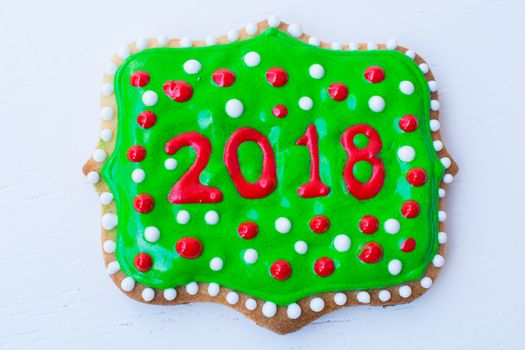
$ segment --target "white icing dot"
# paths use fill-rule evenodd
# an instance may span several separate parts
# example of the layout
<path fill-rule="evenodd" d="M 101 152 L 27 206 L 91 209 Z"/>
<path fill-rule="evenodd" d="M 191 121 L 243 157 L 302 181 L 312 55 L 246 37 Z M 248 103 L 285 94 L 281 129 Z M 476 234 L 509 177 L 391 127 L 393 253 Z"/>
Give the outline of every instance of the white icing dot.
<path fill-rule="evenodd" d="M 192 74 L 192 75 L 197 73 L 200 71 L 202 67 L 200 62 L 194 59 L 189 59 L 191 60 L 187 60 L 183 65 L 183 68 L 186 73 L 188 74 Z"/>
<path fill-rule="evenodd" d="M 109 83 L 106 83 L 101 86 L 101 91 L 102 95 L 107 96 L 109 96 L 114 93 L 112 92 L 114 91 L 113 84 Z"/>
<path fill-rule="evenodd" d="M 439 222 L 443 222 L 446 221 L 447 217 L 447 215 L 445 211 L 439 211 L 438 214 L 438 218 Z"/>
<path fill-rule="evenodd" d="M 304 96 L 300 98 L 298 104 L 301 109 L 306 111 L 312 109 L 313 105 L 313 101 L 310 97 Z"/>
<path fill-rule="evenodd" d="M 257 307 L 257 303 L 255 299 L 250 298 L 245 301 L 245 305 L 246 309 L 250 310 L 251 311 L 255 310 Z"/>
<path fill-rule="evenodd" d="M 176 219 L 179 224 L 186 224 L 189 222 L 190 218 L 190 213 L 186 210 L 180 210 L 177 214 Z"/>
<path fill-rule="evenodd" d="M 429 80 L 428 84 L 430 92 L 436 92 L 437 90 L 437 85 L 436 81 L 432 81 L 434 80 L 430 81 Z"/>
<path fill-rule="evenodd" d="M 210 262 L 210 269 L 214 271 L 218 271 L 222 270 L 224 264 L 222 259 L 218 257 L 214 257 Z"/>
<path fill-rule="evenodd" d="M 294 320 L 299 318 L 300 317 L 302 312 L 300 306 L 296 303 L 292 303 L 294 304 L 290 304 L 287 308 L 287 317 Z"/>
<path fill-rule="evenodd" d="M 148 39 L 143 37 L 136 39 L 136 47 L 138 51 L 143 50 L 147 48 L 148 46 Z"/>
<path fill-rule="evenodd" d="M 211 45 L 215 45 L 217 42 L 217 40 L 215 36 L 211 35 L 210 35 L 206 37 L 205 40 L 206 45 L 210 46 Z"/>
<path fill-rule="evenodd" d="M 270 27 L 274 28 L 279 26 L 281 22 L 277 15 L 270 15 L 268 19 L 268 23 L 269 27 Z"/>
<path fill-rule="evenodd" d="M 381 112 L 384 110 L 385 106 L 385 102 L 383 98 L 379 96 L 373 96 L 369 99 L 368 104 L 370 109 L 374 112 Z"/>
<path fill-rule="evenodd" d="M 120 266 L 118 262 L 119 261 L 111 261 L 107 266 L 107 272 L 109 275 L 113 275 L 119 271 L 120 271 Z"/>
<path fill-rule="evenodd" d="M 233 118 L 237 118 L 241 116 L 242 115 L 244 111 L 244 107 L 242 103 L 242 102 L 237 99 L 231 99 L 226 103 L 225 110 L 228 115 L 229 116 Z"/>
<path fill-rule="evenodd" d="M 309 73 L 312 78 L 316 79 L 320 79 L 325 75 L 325 71 L 324 67 L 319 64 L 314 64 L 309 67 Z"/>
<path fill-rule="evenodd" d="M 419 67 L 422 73 L 425 74 L 429 72 L 429 67 L 426 63 L 423 63 L 419 64 Z"/>
<path fill-rule="evenodd" d="M 91 184 L 96 184 L 100 181 L 100 177 L 99 173 L 95 171 L 90 171 L 86 176 L 87 182 Z"/>
<path fill-rule="evenodd" d="M 398 220 L 392 218 L 385 220 L 384 227 L 385 231 L 390 234 L 397 234 L 400 230 L 400 224 Z"/>
<path fill-rule="evenodd" d="M 121 282 L 120 286 L 123 291 L 130 292 L 134 289 L 135 285 L 135 281 L 130 277 L 125 277 Z"/>
<path fill-rule="evenodd" d="M 185 290 L 186 288 L 186 293 L 190 295 L 195 295 L 198 293 L 199 289 L 199 287 L 197 283 L 195 282 L 190 282 L 190 283 L 186 285 Z"/>
<path fill-rule="evenodd" d="M 311 310 L 315 312 L 319 312 L 323 310 L 325 306 L 325 303 L 323 299 L 318 297 L 314 297 L 316 298 L 311 299 L 309 305 Z"/>
<path fill-rule="evenodd" d="M 131 177 L 134 183 L 141 183 L 145 180 L 146 174 L 144 170 L 142 169 L 135 169 L 132 173 Z"/>
<path fill-rule="evenodd" d="M 361 291 L 357 293 L 356 297 L 358 301 L 359 302 L 365 304 L 371 303 L 370 302 L 370 294 L 367 292 L 365 291 Z"/>
<path fill-rule="evenodd" d="M 240 298 L 239 297 L 238 293 L 237 293 L 233 291 L 229 291 L 226 296 L 226 300 L 228 303 L 233 305 L 238 303 Z"/>
<path fill-rule="evenodd" d="M 388 50 L 395 50 L 397 48 L 398 44 L 396 39 L 394 38 L 392 38 L 388 40 L 386 46 Z"/>
<path fill-rule="evenodd" d="M 416 58 L 415 57 L 415 52 L 411 50 L 407 50 L 405 53 L 406 56 L 412 59 Z"/>
<path fill-rule="evenodd" d="M 427 289 L 431 287 L 433 282 L 432 283 L 432 279 L 430 277 L 426 276 L 427 277 L 422 278 L 420 282 L 420 284 L 423 288 Z"/>
<path fill-rule="evenodd" d="M 157 38 L 158 45 L 161 47 L 167 46 L 169 42 L 169 38 L 167 36 L 163 35 L 159 35 Z"/>
<path fill-rule="evenodd" d="M 346 294 L 342 293 L 336 293 L 334 296 L 334 300 L 335 304 L 340 306 L 345 305 L 347 301 L 347 297 Z"/>
<path fill-rule="evenodd" d="M 277 305 L 272 302 L 266 302 L 263 304 L 262 311 L 263 315 L 268 318 L 270 318 L 276 315 L 277 311 Z"/>
<path fill-rule="evenodd" d="M 151 243 L 154 243 L 159 240 L 160 236 L 160 231 L 157 227 L 153 226 L 150 226 L 146 227 L 144 232 L 144 236 L 147 241 Z"/>
<path fill-rule="evenodd" d="M 298 241 L 294 244 L 294 248 L 297 253 L 302 255 L 306 253 L 308 249 L 308 246 L 306 242 L 302 241 Z"/>
<path fill-rule="evenodd" d="M 400 273 L 402 269 L 402 265 L 401 261 L 397 259 L 394 259 L 390 261 L 388 265 L 388 269 L 389 273 L 395 276 L 396 276 Z"/>
<path fill-rule="evenodd" d="M 142 294 L 141 294 L 144 301 L 149 302 L 153 300 L 155 296 L 155 293 L 153 289 L 151 288 L 145 288 L 142 292 Z"/>
<path fill-rule="evenodd" d="M 448 184 L 452 183 L 454 178 L 452 174 L 445 174 L 443 178 L 443 181 L 447 184 Z M 447 166 L 444 167 L 448 168 Z"/>
<path fill-rule="evenodd" d="M 349 43 L 348 44 L 349 51 L 354 51 L 358 50 L 359 47 L 357 43 L 351 42 Z"/>
<path fill-rule="evenodd" d="M 444 232 L 439 232 L 438 235 L 438 240 L 439 244 L 444 244 L 446 243 L 448 238 L 446 233 Z"/>
<path fill-rule="evenodd" d="M 382 290 L 378 293 L 378 297 L 380 301 L 385 302 L 389 301 L 391 298 L 391 293 L 387 290 Z"/>
<path fill-rule="evenodd" d="M 339 42 L 333 42 L 331 45 L 331 49 L 336 50 L 341 50 L 343 49 L 343 45 Z"/>
<path fill-rule="evenodd" d="M 440 151 L 442 150 L 444 146 L 442 141 L 438 140 L 434 140 L 436 141 L 433 141 L 433 146 L 435 150 L 439 152 Z"/>
<path fill-rule="evenodd" d="M 308 39 L 308 43 L 314 46 L 319 47 L 321 45 L 321 41 L 316 37 L 311 37 Z"/>
<path fill-rule="evenodd" d="M 216 283 L 209 283 L 208 288 L 208 294 L 213 297 L 217 296 L 220 292 L 220 286 Z"/>
<path fill-rule="evenodd" d="M 109 121 L 113 119 L 113 111 L 112 107 L 106 106 L 101 109 L 100 115 L 103 120 Z"/>
<path fill-rule="evenodd" d="M 437 100 L 431 100 L 431 110 L 434 111 L 438 111 L 440 108 L 440 102 Z"/>
<path fill-rule="evenodd" d="M 443 256 L 436 254 L 433 259 L 432 262 L 432 264 L 436 267 L 440 267 L 444 266 L 445 261 Z"/>
<path fill-rule="evenodd" d="M 250 264 L 254 264 L 258 259 L 258 253 L 255 249 L 249 248 L 244 253 L 243 257 L 246 263 Z"/>
<path fill-rule="evenodd" d="M 283 217 L 279 217 L 275 222 L 275 229 L 280 233 L 284 234 L 288 233 L 291 229 L 292 225 L 291 221 L 287 218 Z"/>
<path fill-rule="evenodd" d="M 151 90 L 146 90 L 142 96 L 142 102 L 143 102 L 145 106 L 154 106 L 158 101 L 158 97 L 157 93 Z"/>
<path fill-rule="evenodd" d="M 412 290 L 410 286 L 406 285 L 399 287 L 399 295 L 403 298 L 407 298 L 411 296 L 412 292 Z"/>
<path fill-rule="evenodd" d="M 351 241 L 349 237 L 347 235 L 343 234 L 338 234 L 334 239 L 333 243 L 336 250 L 340 252 L 345 252 L 349 250 L 351 245 Z"/>
<path fill-rule="evenodd" d="M 176 289 L 172 288 L 171 288 L 164 290 L 163 293 L 164 298 L 169 301 L 173 301 L 177 297 L 177 293 Z"/>
<path fill-rule="evenodd" d="M 400 91 L 404 94 L 409 95 L 413 94 L 415 88 L 412 82 L 408 81 L 402 81 L 399 85 L 399 87 Z"/>
<path fill-rule="evenodd" d="M 191 47 L 193 43 L 192 39 L 186 36 L 180 40 L 180 47 L 185 48 Z"/>
<path fill-rule="evenodd" d="M 303 32 L 302 28 L 299 24 L 295 23 L 294 23 L 290 25 L 289 25 L 287 30 L 289 34 L 296 38 L 298 38 L 302 36 Z"/>
<path fill-rule="evenodd" d="M 104 252 L 108 253 L 109 254 L 114 253 L 116 249 L 116 245 L 115 241 L 111 240 L 106 240 L 103 244 L 103 248 Z"/>
<path fill-rule="evenodd" d="M 108 128 L 103 128 L 100 133 L 100 137 L 104 142 L 108 142 L 111 140 L 112 136 L 112 130 Z"/>
<path fill-rule="evenodd" d="M 444 167 L 448 169 L 451 165 L 451 159 L 447 157 L 444 157 L 440 159 L 441 162 Z"/>
<path fill-rule="evenodd" d="M 444 198 L 446 194 L 446 191 L 444 189 L 440 188 L 438 191 L 438 194 L 439 198 Z"/>
<path fill-rule="evenodd" d="M 403 146 L 398 149 L 398 150 L 397 154 L 399 159 L 404 162 L 412 162 L 416 156 L 416 152 L 414 148 L 410 146 Z"/>
<path fill-rule="evenodd" d="M 101 149 L 98 149 L 94 151 L 92 155 L 93 158 L 96 162 L 101 163 L 105 161 L 107 157 L 107 155 L 105 151 Z"/>
<path fill-rule="evenodd" d="M 367 45 L 367 50 L 377 50 L 378 48 L 377 44 L 373 42 L 368 42 Z"/>
<path fill-rule="evenodd" d="M 164 165 L 167 170 L 172 170 L 176 169 L 177 165 L 177 160 L 172 158 L 169 158 L 165 160 Z"/>
<path fill-rule="evenodd" d="M 131 52 L 130 48 L 128 46 L 124 46 L 120 48 L 119 49 L 117 53 L 118 57 L 122 59 L 123 60 L 127 59 L 130 56 Z"/>
<path fill-rule="evenodd" d="M 108 205 L 113 201 L 113 197 L 112 193 L 108 192 L 103 192 L 100 196 L 99 198 L 102 205 Z"/>
<path fill-rule="evenodd" d="M 245 64 L 249 67 L 254 67 L 258 65 L 260 63 L 261 59 L 260 55 L 256 52 L 252 51 L 245 54 L 245 55 L 243 59 Z"/>
<path fill-rule="evenodd" d="M 440 124 L 439 120 L 433 119 L 434 120 L 430 120 L 430 128 L 432 132 L 437 132 L 440 128 Z"/>
<path fill-rule="evenodd" d="M 204 218 L 206 223 L 210 225 L 216 225 L 219 221 L 219 216 L 217 212 L 213 210 L 206 212 Z"/>
<path fill-rule="evenodd" d="M 105 230 L 109 231 L 115 228 L 118 224 L 118 219 L 116 215 L 111 213 L 107 213 L 102 216 L 102 226 Z"/>
<path fill-rule="evenodd" d="M 116 72 L 118 68 L 116 64 L 114 62 L 110 62 L 106 67 L 106 74 L 113 76 Z"/>
<path fill-rule="evenodd" d="M 230 42 L 234 42 L 238 40 L 239 36 L 239 34 L 237 30 L 231 30 L 227 32 L 227 37 Z"/>
<path fill-rule="evenodd" d="M 245 27 L 245 32 L 249 35 L 255 35 L 257 33 L 258 29 L 257 25 L 254 23 L 248 23 Z"/>

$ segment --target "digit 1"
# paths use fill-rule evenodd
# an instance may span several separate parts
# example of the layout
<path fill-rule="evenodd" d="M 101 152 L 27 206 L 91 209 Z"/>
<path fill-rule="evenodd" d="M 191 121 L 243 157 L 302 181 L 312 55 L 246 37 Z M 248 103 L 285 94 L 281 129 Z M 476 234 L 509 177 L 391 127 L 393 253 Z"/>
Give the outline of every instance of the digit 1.
<path fill-rule="evenodd" d="M 330 192 L 330 188 L 323 183 L 320 178 L 320 170 L 318 136 L 317 127 L 312 123 L 306 130 L 305 134 L 298 139 L 296 143 L 298 145 L 307 147 L 310 154 L 310 180 L 306 183 L 300 186 L 297 191 L 300 196 L 304 198 L 309 198 L 327 196 Z"/>

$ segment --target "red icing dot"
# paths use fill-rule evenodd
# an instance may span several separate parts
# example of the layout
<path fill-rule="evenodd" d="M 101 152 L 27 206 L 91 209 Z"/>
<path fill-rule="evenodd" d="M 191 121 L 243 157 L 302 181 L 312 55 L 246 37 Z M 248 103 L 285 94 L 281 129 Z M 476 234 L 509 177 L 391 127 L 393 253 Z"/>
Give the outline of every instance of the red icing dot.
<path fill-rule="evenodd" d="M 148 194 L 138 194 L 135 198 L 133 202 L 133 205 L 137 212 L 144 214 L 148 213 L 152 211 L 154 207 L 154 200 L 152 196 Z"/>
<path fill-rule="evenodd" d="M 156 114 L 150 111 L 145 111 L 141 113 L 140 113 L 137 119 L 138 124 L 143 128 L 147 129 L 153 127 L 156 123 L 157 119 Z"/>
<path fill-rule="evenodd" d="M 284 260 L 277 260 L 271 265 L 270 272 L 272 276 L 276 279 L 281 281 L 287 279 L 291 276 L 292 272 L 292 268 L 289 262 L 288 262 Z"/>
<path fill-rule="evenodd" d="M 258 233 L 258 226 L 256 223 L 252 222 L 244 222 L 239 225 L 237 230 L 240 237 L 244 239 L 248 240 L 252 239 L 256 237 Z"/>
<path fill-rule="evenodd" d="M 132 162 L 140 162 L 145 159 L 146 155 L 146 151 L 144 147 L 138 145 L 134 145 L 129 148 L 127 152 L 127 158 Z"/>
<path fill-rule="evenodd" d="M 328 218 L 325 216 L 319 215 L 312 218 L 309 225 L 311 230 L 316 233 L 319 234 L 326 232 L 329 228 L 330 226 L 330 222 Z"/>
<path fill-rule="evenodd" d="M 134 259 L 134 264 L 137 270 L 142 272 L 146 272 L 150 270 L 152 267 L 153 263 L 152 259 L 150 255 L 146 253 L 138 253 Z"/>
<path fill-rule="evenodd" d="M 272 108 L 272 113 L 275 117 L 282 118 L 286 117 L 287 113 L 288 115 L 288 111 L 287 108 L 283 105 L 279 104 Z"/>
<path fill-rule="evenodd" d="M 411 252 L 415 249 L 416 245 L 416 241 L 412 238 L 409 238 L 407 239 L 401 243 L 400 249 L 404 252 Z"/>
<path fill-rule="evenodd" d="M 375 66 L 371 66 L 365 70 L 364 76 L 366 80 L 373 83 L 377 83 L 381 82 L 385 79 L 385 75 L 384 71 L 381 67 Z"/>
<path fill-rule="evenodd" d="M 401 212 L 404 217 L 407 218 L 414 218 L 418 216 L 420 212 L 420 207 L 418 203 L 416 201 L 412 200 L 407 200 L 409 201 L 404 202 L 401 208 Z"/>
<path fill-rule="evenodd" d="M 163 89 L 166 95 L 175 101 L 179 102 L 183 102 L 187 101 L 192 97 L 193 93 L 193 88 L 187 83 L 183 81 L 169 81 L 163 84 Z"/>
<path fill-rule="evenodd" d="M 231 71 L 227 69 L 217 69 L 212 75 L 212 79 L 216 85 L 220 86 L 221 87 L 228 87 L 232 85 L 235 81 L 236 78 L 234 73 Z"/>
<path fill-rule="evenodd" d="M 328 91 L 329 94 L 333 100 L 339 101 L 343 101 L 348 95 L 348 90 L 347 86 L 341 83 L 334 83 L 329 86 Z"/>
<path fill-rule="evenodd" d="M 366 263 L 375 263 L 379 261 L 382 257 L 383 255 L 383 250 L 381 246 L 377 243 L 375 242 L 368 242 L 362 246 L 360 250 L 359 259 Z"/>
<path fill-rule="evenodd" d="M 413 115 L 408 114 L 404 116 L 399 120 L 399 126 L 403 131 L 407 132 L 411 132 L 417 129 L 418 125 L 418 121 L 417 120 Z"/>
<path fill-rule="evenodd" d="M 378 229 L 379 226 L 379 222 L 377 218 L 371 215 L 366 215 L 360 220 L 359 224 L 359 228 L 363 233 L 367 234 L 371 234 L 375 233 Z"/>
<path fill-rule="evenodd" d="M 135 87 L 143 87 L 149 83 L 150 81 L 150 76 L 147 72 L 141 71 L 137 71 L 131 75 L 130 80 L 131 85 Z"/>
<path fill-rule="evenodd" d="M 326 277 L 331 275 L 334 271 L 335 269 L 335 265 L 331 258 L 326 257 L 322 257 L 317 260 L 314 264 L 314 272 L 318 275 L 322 277 Z"/>
<path fill-rule="evenodd" d="M 190 237 L 185 237 L 178 240 L 176 244 L 176 250 L 179 255 L 184 258 L 189 259 L 194 259 L 200 256 L 203 250 L 203 246 L 200 240 L 196 238 Z"/>
<path fill-rule="evenodd" d="M 266 73 L 266 78 L 267 80 L 272 86 L 277 87 L 281 87 L 285 85 L 287 83 L 288 79 L 288 75 L 284 69 L 277 67 L 273 67 L 275 68 L 270 68 Z"/>
<path fill-rule="evenodd" d="M 418 168 L 412 168 L 407 174 L 406 178 L 409 183 L 414 186 L 420 186 L 424 185 L 427 179 L 426 173 L 424 169 Z"/>

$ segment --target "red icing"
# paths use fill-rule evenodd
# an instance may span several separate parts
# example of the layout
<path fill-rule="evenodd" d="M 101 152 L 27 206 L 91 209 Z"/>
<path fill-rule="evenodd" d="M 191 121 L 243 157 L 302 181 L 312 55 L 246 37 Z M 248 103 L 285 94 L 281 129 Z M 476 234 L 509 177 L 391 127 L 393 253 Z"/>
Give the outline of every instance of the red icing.
<path fill-rule="evenodd" d="M 138 145 L 134 145 L 129 148 L 127 152 L 127 158 L 132 162 L 140 162 L 145 159 L 146 155 L 146 149 L 142 146 Z"/>
<path fill-rule="evenodd" d="M 359 255 L 359 259 L 366 263 L 375 263 L 379 261 L 382 257 L 383 255 L 383 250 L 381 246 L 377 243 L 375 242 L 367 242 L 369 243 L 365 243 L 361 248 L 361 251 Z"/>
<path fill-rule="evenodd" d="M 190 237 L 185 237 L 178 240 L 176 244 L 176 250 L 179 255 L 184 258 L 189 259 L 194 259 L 200 256 L 203 250 L 203 246 L 200 240 L 196 238 Z"/>
<path fill-rule="evenodd" d="M 355 197 L 360 200 L 369 199 L 375 196 L 381 189 L 384 183 L 385 173 L 383 161 L 376 155 L 381 151 L 382 143 L 379 134 L 374 128 L 366 124 L 358 124 L 348 128 L 343 134 L 341 138 L 341 142 L 348 154 L 348 160 L 345 166 L 343 174 L 346 184 L 347 190 Z M 372 166 L 372 174 L 370 178 L 367 182 L 363 183 L 357 180 L 354 175 L 353 171 L 354 165 L 359 161 L 368 161 Z M 354 143 L 354 137 L 358 134 L 363 134 L 367 136 L 369 141 L 365 148 L 357 148 Z"/>
<path fill-rule="evenodd" d="M 334 271 L 335 269 L 335 265 L 332 259 L 331 259 L 327 257 L 322 257 L 317 260 L 314 264 L 314 272 L 318 275 L 322 277 L 326 277 L 331 275 Z"/>
<path fill-rule="evenodd" d="M 384 71 L 381 67 L 375 66 L 371 66 L 365 70 L 364 75 L 365 79 L 372 83 L 377 83 L 381 82 L 385 79 L 385 75 Z"/>
<path fill-rule="evenodd" d="M 298 193 L 301 197 L 305 198 L 320 197 L 325 196 L 330 193 L 330 188 L 323 183 L 320 178 L 320 171 L 318 137 L 317 128 L 312 123 L 307 129 L 304 135 L 297 140 L 296 144 L 306 146 L 310 154 L 310 180 L 298 188 Z"/>
<path fill-rule="evenodd" d="M 153 261 L 150 255 L 142 252 L 142 253 L 137 254 L 135 258 L 134 259 L 134 264 L 137 270 L 141 272 L 145 272 L 149 271 L 152 267 L 153 263 Z"/>
<path fill-rule="evenodd" d="M 147 85 L 150 81 L 150 76 L 147 72 L 143 71 L 136 71 L 138 72 L 133 73 L 130 78 L 130 84 L 135 87 L 143 87 Z"/>
<path fill-rule="evenodd" d="M 256 237 L 258 233 L 258 226 L 256 223 L 252 222 L 242 222 L 238 227 L 237 231 L 240 237 L 244 239 L 248 240 L 252 239 Z"/>
<path fill-rule="evenodd" d="M 407 200 L 409 201 L 404 202 L 401 208 L 401 212 L 404 217 L 407 218 L 414 218 L 418 216 L 420 212 L 420 207 L 418 203 L 416 201 L 412 200 Z"/>
<path fill-rule="evenodd" d="M 359 224 L 359 228 L 363 233 L 367 234 L 371 234 L 375 233 L 378 229 L 379 226 L 379 222 L 377 218 L 371 215 L 366 215 L 360 220 Z"/>
<path fill-rule="evenodd" d="M 333 100 L 339 101 L 343 101 L 348 95 L 348 90 L 347 86 L 341 83 L 333 83 L 328 87 L 328 92 L 330 96 Z"/>
<path fill-rule="evenodd" d="M 146 214 L 152 211 L 154 207 L 154 200 L 152 196 L 148 194 L 138 194 L 135 198 L 133 202 L 133 205 L 136 211 L 143 214 Z"/>
<path fill-rule="evenodd" d="M 415 249 L 416 245 L 416 241 L 412 238 L 409 238 L 407 239 L 401 243 L 400 249 L 404 252 L 411 252 Z"/>
<path fill-rule="evenodd" d="M 235 81 L 236 78 L 234 73 L 231 71 L 227 69 L 217 69 L 212 75 L 212 79 L 217 86 L 222 87 L 228 87 L 232 85 Z"/>
<path fill-rule="evenodd" d="M 153 127 L 156 123 L 157 119 L 156 114 L 151 111 L 143 111 L 142 114 L 141 112 L 137 118 L 138 125 L 139 124 L 142 128 L 147 129 Z"/>
<path fill-rule="evenodd" d="M 427 178 L 425 170 L 424 170 L 420 168 L 413 168 L 407 173 L 406 178 L 408 182 L 412 185 L 417 187 L 420 186 L 424 185 L 426 182 Z"/>
<path fill-rule="evenodd" d="M 274 107 L 273 106 L 272 113 L 273 115 L 278 118 L 283 118 L 287 116 L 288 112 L 287 108 L 283 105 L 279 104 Z"/>
<path fill-rule="evenodd" d="M 183 102 L 187 101 L 192 97 L 193 93 L 193 88 L 187 83 L 183 81 L 169 81 L 163 84 L 163 89 L 166 95 L 175 101 L 179 102 Z"/>
<path fill-rule="evenodd" d="M 236 130 L 226 142 L 224 154 L 224 162 L 233 181 L 235 186 L 242 197 L 252 199 L 265 197 L 274 191 L 277 185 L 276 165 L 274 152 L 267 138 L 262 134 L 256 130 L 248 127 L 244 127 Z M 257 181 L 253 183 L 247 181 L 244 177 L 240 169 L 238 154 L 238 150 L 241 144 L 248 141 L 256 142 L 262 150 L 263 158 L 263 165 L 261 175 Z"/>
<path fill-rule="evenodd" d="M 316 233 L 319 234 L 326 232 L 329 228 L 330 227 L 330 223 L 329 219 L 325 216 L 321 215 L 319 215 L 312 218 L 309 225 L 311 230 Z"/>
<path fill-rule="evenodd" d="M 277 260 L 271 265 L 270 270 L 271 275 L 276 279 L 281 281 L 287 279 L 291 276 L 292 272 L 292 268 L 289 262 L 288 262 L 284 260 Z"/>
<path fill-rule="evenodd" d="M 416 118 L 412 115 L 406 114 L 408 115 L 403 116 L 399 121 L 399 126 L 403 131 L 408 132 L 412 132 L 416 130 L 418 126 L 418 122 Z"/>
<path fill-rule="evenodd" d="M 194 148 L 196 155 L 195 160 L 193 164 L 172 188 L 167 199 L 172 203 L 176 203 L 180 204 L 189 203 L 214 203 L 222 201 L 223 195 L 219 189 L 201 184 L 199 177 L 207 165 L 212 151 L 211 144 L 207 138 L 196 132 L 191 131 L 177 136 L 169 140 L 164 147 L 167 154 L 172 155 L 176 153 L 180 148 L 188 146 Z"/>
<path fill-rule="evenodd" d="M 266 78 L 267 80 L 272 86 L 277 87 L 281 87 L 285 85 L 287 83 L 288 79 L 288 75 L 284 69 L 277 67 L 273 67 L 275 68 L 270 68 L 266 73 Z"/>

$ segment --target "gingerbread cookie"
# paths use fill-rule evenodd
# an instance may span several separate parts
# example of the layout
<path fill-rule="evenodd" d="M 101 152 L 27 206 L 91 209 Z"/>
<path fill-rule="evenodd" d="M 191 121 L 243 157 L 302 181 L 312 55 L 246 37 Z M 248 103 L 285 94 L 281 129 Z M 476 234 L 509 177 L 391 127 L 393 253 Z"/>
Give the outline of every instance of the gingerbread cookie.
<path fill-rule="evenodd" d="M 141 39 L 120 49 L 107 68 L 102 89 L 102 129 L 97 149 L 83 168 L 88 180 L 96 186 L 103 207 L 102 240 L 107 269 L 114 282 L 129 296 L 145 303 L 164 304 L 210 301 L 233 307 L 263 326 L 280 333 L 291 332 L 326 313 L 345 306 L 364 304 L 384 306 L 409 302 L 429 289 L 444 263 L 445 213 L 442 208 L 446 185 L 451 182 L 458 168 L 440 141 L 436 84 L 427 64 L 412 51 L 399 47 L 393 39 L 385 45 L 326 43 L 303 33 L 299 25 L 286 25 L 273 16 L 264 22 L 200 42 L 189 39 Z"/>

